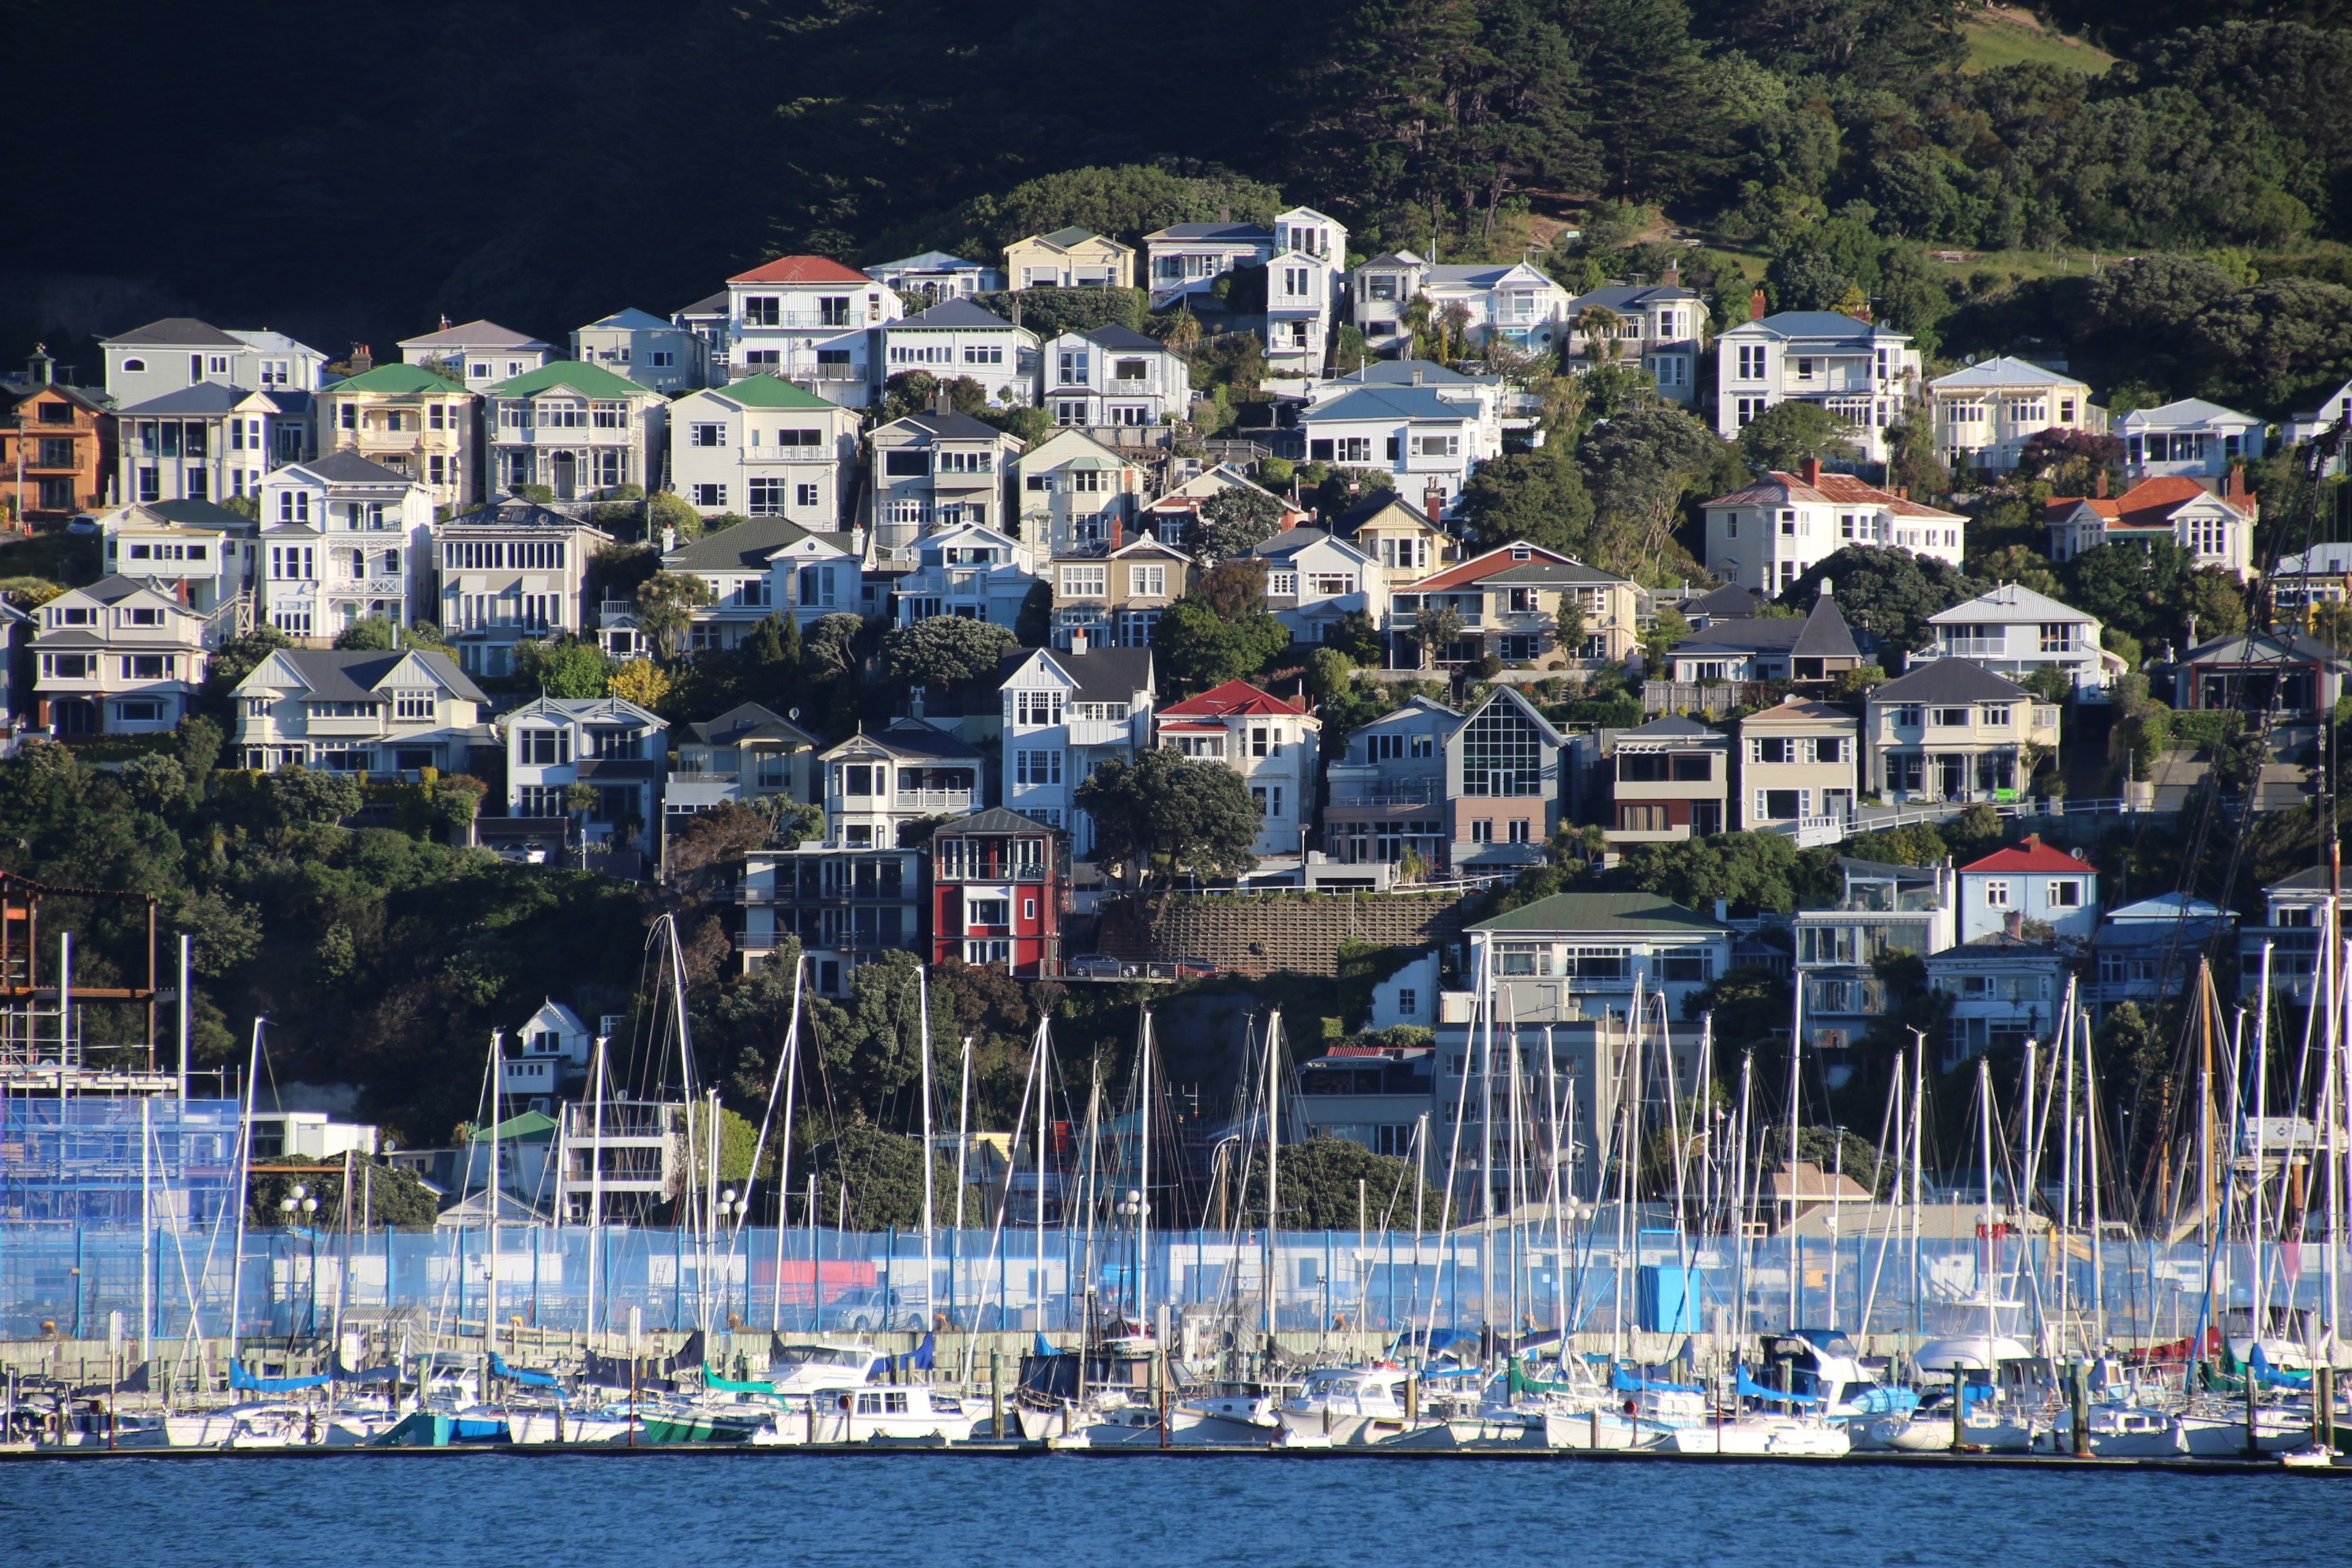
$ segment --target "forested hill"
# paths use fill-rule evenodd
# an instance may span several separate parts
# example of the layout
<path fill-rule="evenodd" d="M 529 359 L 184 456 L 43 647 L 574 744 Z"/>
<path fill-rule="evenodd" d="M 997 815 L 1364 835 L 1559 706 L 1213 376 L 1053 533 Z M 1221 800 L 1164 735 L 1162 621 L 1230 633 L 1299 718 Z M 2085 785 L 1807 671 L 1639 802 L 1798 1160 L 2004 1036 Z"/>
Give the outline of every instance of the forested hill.
<path fill-rule="evenodd" d="M 624 304 L 670 311 L 762 256 L 808 248 L 876 259 L 940 241 L 1000 238 L 1044 204 L 1005 195 L 1057 171 L 1145 163 L 1240 176 L 1175 199 L 1110 200 L 1102 216 L 1163 221 L 1185 203 L 1233 208 L 1268 186 L 1348 220 L 1365 247 L 1437 242 L 1452 256 L 1495 248 L 1522 202 L 1641 201 L 1737 239 L 1812 212 L 1851 211 L 1882 236 L 1989 250 L 2063 243 L 2120 248 L 2273 247 L 2352 236 L 2352 46 L 2333 0 L 2283 6 L 2229 0 L 2068 0 L 2055 15 L 2122 58 L 2100 76 L 2035 63 L 1964 74 L 1973 10 L 1952 0 L 1202 0 L 1171 13 L 1064 0 L 408 0 L 394 5 L 191 6 L 162 0 L 0 0 L 0 62 L 15 127 L 13 246 L 0 263 L 0 353 L 67 320 L 114 328 L 168 308 L 298 331 L 331 351 L 480 314 L 551 337 Z"/>

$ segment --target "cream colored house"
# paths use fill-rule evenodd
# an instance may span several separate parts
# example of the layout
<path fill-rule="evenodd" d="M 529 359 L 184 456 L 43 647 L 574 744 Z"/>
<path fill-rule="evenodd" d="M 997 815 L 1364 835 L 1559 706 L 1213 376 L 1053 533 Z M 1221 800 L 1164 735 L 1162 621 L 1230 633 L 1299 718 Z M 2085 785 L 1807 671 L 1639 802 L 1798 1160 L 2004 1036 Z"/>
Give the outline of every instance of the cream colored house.
<path fill-rule="evenodd" d="M 1858 782 L 1861 721 L 1848 710 L 1791 695 L 1780 704 L 1748 715 L 1738 723 L 1739 785 L 1733 795 L 1736 827 L 1744 830 L 1765 828 L 1797 834 L 1808 824 L 1832 819 L 1841 826 L 1852 814 Z"/>
<path fill-rule="evenodd" d="M 1294 704 L 1238 679 L 1158 711 L 1157 743 L 1191 758 L 1218 761 L 1241 774 L 1261 815 L 1261 826 L 1252 851 L 1259 856 L 1300 854 L 1315 814 L 1320 721 L 1306 710 L 1305 698 Z"/>
<path fill-rule="evenodd" d="M 405 363 L 380 365 L 327 386 L 317 395 L 319 446 L 321 454 L 346 449 L 425 486 L 434 507 L 463 510 L 478 503 L 481 483 L 476 395 L 430 369 Z"/>
<path fill-rule="evenodd" d="M 1433 663 L 1473 663 L 1490 654 L 1507 663 L 1547 663 L 1565 658 L 1623 660 L 1638 640 L 1639 587 L 1628 579 L 1593 568 L 1559 552 L 1523 542 L 1502 545 L 1418 581 L 1392 597 L 1386 619 L 1393 664 L 1410 668 L 1421 650 L 1400 645 L 1413 636 L 1422 610 L 1452 611 L 1461 617 L 1461 636 L 1451 647 L 1436 650 Z M 1564 601 L 1572 595 L 1584 615 L 1582 645 L 1567 650 L 1559 647 L 1559 616 Z"/>
<path fill-rule="evenodd" d="M 1012 290 L 1043 287 L 1133 287 L 1136 249 L 1088 230 L 1074 226 L 1014 241 L 1005 246 L 1005 275 Z"/>
<path fill-rule="evenodd" d="M 497 745 L 496 732 L 478 722 L 485 696 L 446 655 L 440 652 L 276 649 L 235 689 L 235 745 L 245 767 L 269 772 L 289 764 L 362 775 L 414 773 L 425 767 L 457 773 L 468 769 L 473 747 Z"/>
<path fill-rule="evenodd" d="M 1057 555 L 1090 546 L 1118 547 L 1135 531 L 1144 489 L 1143 468 L 1079 430 L 1064 428 L 1013 460 L 1014 495 L 1022 542 L 1033 555 Z"/>
<path fill-rule="evenodd" d="M 1349 541 L 1377 563 L 1391 594 L 1415 584 L 1450 562 L 1456 552 L 1454 539 L 1444 529 L 1391 489 L 1382 487 L 1340 513 L 1329 526 L 1334 536 Z"/>
<path fill-rule="evenodd" d="M 2054 428 L 2105 435 L 2108 426 L 2107 411 L 2091 403 L 2089 384 L 2029 362 L 2004 354 L 1929 381 L 1927 389 L 1937 450 L 1948 464 L 2001 473 L 2016 468 L 2026 443 L 2037 434 Z"/>
<path fill-rule="evenodd" d="M 576 361 L 560 361 L 492 385 L 484 394 L 489 487 L 501 493 L 532 483 L 548 487 L 557 500 L 587 500 L 627 483 L 644 486 L 661 466 L 668 399 L 601 367 Z"/>
<path fill-rule="evenodd" d="M 233 627 L 233 620 L 219 615 L 212 623 L 151 581 L 117 574 L 48 599 L 36 613 L 36 723 L 61 735 L 170 731 L 190 712 L 209 666 L 209 649 L 218 639 L 214 626 Z"/>
<path fill-rule="evenodd" d="M 706 516 L 730 512 L 753 518 L 782 517 L 814 531 L 831 531 L 841 523 L 843 474 L 853 469 L 858 453 L 857 413 L 764 373 L 676 398 L 668 410 L 669 487 Z"/>
<path fill-rule="evenodd" d="M 1994 802 L 2015 798 L 2026 789 L 2038 761 L 2055 751 L 2060 738 L 2061 710 L 2038 700 L 2030 690 L 1968 658 L 1942 658 L 1874 689 L 1867 699 L 1864 740 L 1867 750 L 1868 787 L 1892 803 L 1920 801 Z"/>

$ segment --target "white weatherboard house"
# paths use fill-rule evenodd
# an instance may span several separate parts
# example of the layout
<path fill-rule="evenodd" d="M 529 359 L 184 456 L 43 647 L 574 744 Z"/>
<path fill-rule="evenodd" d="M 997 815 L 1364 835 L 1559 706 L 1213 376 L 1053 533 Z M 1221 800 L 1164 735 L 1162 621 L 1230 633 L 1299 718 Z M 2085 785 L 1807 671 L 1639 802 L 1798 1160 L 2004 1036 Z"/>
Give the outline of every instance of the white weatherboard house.
<path fill-rule="evenodd" d="M 1824 471 L 1818 460 L 1807 460 L 1801 474 L 1770 471 L 1743 489 L 1705 502 L 1706 565 L 1711 573 L 1738 586 L 1776 596 L 1802 579 L 1815 563 L 1846 547 L 1859 545 L 1891 546 L 1960 566 L 1966 518 L 1867 484 L 1853 476 Z"/>
<path fill-rule="evenodd" d="M 430 600 L 434 504 L 428 486 L 345 449 L 280 468 L 265 479 L 262 496 L 263 610 L 271 626 L 297 638 L 331 637 L 362 619 L 382 619 L 404 627 Z"/>
<path fill-rule="evenodd" d="M 1351 312 L 1355 324 L 1375 346 L 1405 334 L 1403 314 L 1416 298 L 1427 298 L 1433 315 L 1458 303 L 1466 313 L 1474 341 L 1499 341 L 1525 350 L 1554 347 L 1564 333 L 1570 295 L 1558 282 L 1527 262 L 1495 264 L 1431 264 L 1409 250 L 1378 256 L 1355 268 Z"/>
<path fill-rule="evenodd" d="M 245 768 L 273 772 L 289 764 L 365 775 L 415 775 L 420 769 L 467 772 L 474 748 L 498 744 L 496 732 L 478 722 L 479 709 L 488 700 L 445 654 L 432 651 L 373 651 L 283 648 L 274 651 L 235 688 L 235 746 Z"/>
<path fill-rule="evenodd" d="M 906 312 L 896 291 L 866 274 L 824 257 L 804 255 L 780 258 L 727 279 L 724 321 L 713 322 L 718 363 L 729 379 L 766 372 L 801 383 L 831 400 L 861 406 L 867 399 L 869 367 L 865 364 L 866 330 L 898 319 Z M 681 317 L 699 315 L 699 306 Z"/>
<path fill-rule="evenodd" d="M 694 608 L 688 646 L 696 650 L 734 647 L 767 616 L 791 615 L 804 631 L 825 615 L 858 612 L 860 585 L 857 542 L 850 533 L 813 531 L 785 518 L 760 518 L 682 543 L 663 554 L 663 571 L 699 578 L 712 590 L 712 602 Z M 633 608 L 616 601 L 605 608 L 608 620 Z"/>
<path fill-rule="evenodd" d="M 857 459 L 857 414 L 772 374 L 760 374 L 677 398 L 669 410 L 670 488 L 705 515 L 733 513 L 755 518 L 782 517 L 814 531 L 837 528 L 843 503 L 842 479 Z"/>
<path fill-rule="evenodd" d="M 2126 671 L 2123 658 L 2101 647 L 2102 626 L 2095 617 L 2018 584 L 2002 584 L 1989 592 L 1928 617 L 1936 641 L 1930 648 L 1908 656 L 1913 668 L 1930 658 L 1958 657 L 1969 659 L 1998 674 L 2018 681 L 2042 667 L 2060 668 L 2076 693 L 2098 700 Z"/>
<path fill-rule="evenodd" d="M 972 523 L 949 525 L 921 539 L 912 549 L 918 564 L 898 583 L 898 621 L 903 626 L 940 614 L 983 620 L 1010 628 L 1016 626 L 1023 605 L 1038 580 L 1028 569 L 1022 542 L 1002 532 Z"/>
<path fill-rule="evenodd" d="M 259 524 L 236 512 L 201 500 L 137 504 L 116 509 L 100 516 L 103 571 L 149 582 L 197 612 L 206 616 L 252 588 L 259 556 L 254 542 Z"/>
<path fill-rule="evenodd" d="M 1043 386 L 1039 403 L 1052 413 L 1056 426 L 1087 428 L 1110 439 L 1145 441 L 1147 432 L 1185 416 L 1192 395 L 1188 362 L 1159 342 L 1125 327 L 1111 325 L 1088 331 L 1066 332 L 1045 342 L 1040 358 Z"/>
<path fill-rule="evenodd" d="M 1472 469 L 1500 449 L 1487 447 L 1477 408 L 1444 397 L 1434 388 L 1417 386 L 1365 386 L 1310 407 L 1299 416 L 1310 460 L 1339 467 L 1375 468 L 1390 472 L 1399 493 L 1415 498 L 1433 491 L 1443 498 L 1443 510 L 1451 511 Z"/>
<path fill-rule="evenodd" d="M 1570 350 L 1587 365 L 1611 360 L 1638 364 L 1651 374 L 1662 395 L 1682 405 L 1695 401 L 1703 332 L 1709 311 L 1703 297 L 1680 284 L 1678 268 L 1670 266 L 1656 284 L 1610 284 L 1568 301 L 1564 312 Z M 1588 332 L 1582 324 L 1588 311 L 1598 309 L 1616 318 L 1616 326 L 1606 338 Z"/>
<path fill-rule="evenodd" d="M 662 395 L 601 367 L 575 361 L 556 361 L 489 386 L 483 394 L 483 420 L 491 489 L 505 491 L 533 484 L 548 487 L 557 500 L 586 500 L 625 484 L 657 484 L 668 405 Z"/>
<path fill-rule="evenodd" d="M 1717 339 L 1717 432 L 1728 440 L 1778 403 L 1797 400 L 1817 403 L 1851 429 L 1853 440 L 1869 461 L 1885 462 L 1888 456 L 1885 429 L 1899 422 L 1908 404 L 1919 395 L 1922 358 L 1909 335 L 1832 311 L 1791 311 L 1730 326 Z"/>
<path fill-rule="evenodd" d="M 572 358 L 596 364 L 655 391 L 671 395 L 703 384 L 707 377 L 707 357 L 704 341 L 689 329 L 631 307 L 574 330 L 572 338 Z"/>
<path fill-rule="evenodd" d="M 2267 426 L 2264 420 L 2192 397 L 2152 408 L 2132 410 L 2112 421 L 2113 433 L 2124 439 L 2126 472 L 2135 479 L 2175 477 L 2217 479 L 2226 475 L 2233 463 L 2262 458 L 2267 452 Z"/>
<path fill-rule="evenodd" d="M 936 250 L 865 268 L 866 274 L 902 294 L 913 294 L 933 301 L 1001 290 L 1005 283 L 1001 270 Z"/>
<path fill-rule="evenodd" d="M 488 321 L 478 320 L 453 328 L 445 320 L 438 330 L 399 342 L 404 363 L 439 370 L 452 380 L 477 390 L 529 374 L 547 363 L 554 352 L 548 343 Z"/>
<path fill-rule="evenodd" d="M 1947 464 L 2000 472 L 2014 470 L 2030 438 L 2054 428 L 2104 435 L 2108 426 L 2106 411 L 2091 403 L 2089 384 L 2046 367 L 2010 356 L 1998 356 L 1937 378 L 1927 384 L 1937 450 Z"/>
<path fill-rule="evenodd" d="M 1007 808 L 1072 833 L 1073 852 L 1082 859 L 1094 854 L 1093 821 L 1072 804 L 1075 791 L 1104 760 L 1129 757 L 1150 742 L 1153 698 L 1152 652 L 1148 648 L 1091 647 L 1080 653 L 1039 649 L 1007 657 L 1011 668 L 1001 687 L 1003 734 L 1003 799 Z"/>
<path fill-rule="evenodd" d="M 953 299 L 882 327 L 883 375 L 887 378 L 915 372 L 928 373 L 943 382 L 966 377 L 981 384 L 992 403 L 1003 407 L 1032 405 L 1036 402 L 1038 341 L 1036 334 L 962 299 Z"/>
<path fill-rule="evenodd" d="M 172 731 L 189 712 L 207 670 L 213 633 L 227 625 L 194 613 L 152 583 L 118 574 L 61 594 L 39 605 L 33 650 L 37 661 L 36 722 L 61 735 Z"/>

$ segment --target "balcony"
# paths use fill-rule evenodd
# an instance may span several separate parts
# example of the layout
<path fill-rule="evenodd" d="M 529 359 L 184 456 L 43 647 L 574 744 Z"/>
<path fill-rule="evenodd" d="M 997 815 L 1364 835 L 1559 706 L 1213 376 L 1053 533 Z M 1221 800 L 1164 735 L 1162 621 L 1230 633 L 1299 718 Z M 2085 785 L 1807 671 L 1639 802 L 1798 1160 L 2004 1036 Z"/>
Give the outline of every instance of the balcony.
<path fill-rule="evenodd" d="M 1128 744 L 1133 738 L 1132 720 L 1128 719 L 1084 719 L 1066 721 L 1067 742 L 1072 747 L 1097 747 Z"/>
<path fill-rule="evenodd" d="M 305 734 L 311 739 L 376 739 L 383 735 L 385 727 L 380 714 L 362 717 L 314 715 L 305 716 Z"/>

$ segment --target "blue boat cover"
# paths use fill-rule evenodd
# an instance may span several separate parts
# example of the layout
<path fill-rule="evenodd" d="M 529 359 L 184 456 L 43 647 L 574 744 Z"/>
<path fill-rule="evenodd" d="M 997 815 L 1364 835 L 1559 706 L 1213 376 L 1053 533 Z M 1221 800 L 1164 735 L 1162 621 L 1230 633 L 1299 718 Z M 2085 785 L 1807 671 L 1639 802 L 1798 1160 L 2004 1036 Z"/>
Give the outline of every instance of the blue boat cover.
<path fill-rule="evenodd" d="M 290 1393 L 326 1385 L 333 1381 L 332 1375 L 325 1373 L 301 1377 L 263 1378 L 253 1375 L 239 1359 L 232 1359 L 229 1363 L 229 1382 L 232 1389 L 268 1394 Z"/>
<path fill-rule="evenodd" d="M 1614 1390 L 1623 1393 L 1662 1392 L 1699 1394 L 1705 1392 L 1701 1386 L 1641 1378 L 1631 1373 L 1621 1367 L 1612 1372 L 1612 1385 Z"/>
<path fill-rule="evenodd" d="M 1737 1377 L 1737 1392 L 1741 1396 L 1787 1404 L 1809 1405 L 1821 1403 L 1819 1396 L 1772 1389 L 1756 1383 L 1744 1364 L 1738 1368 Z"/>

